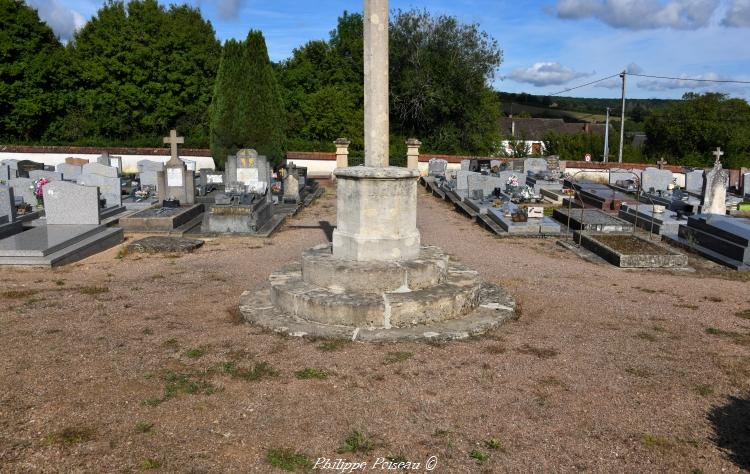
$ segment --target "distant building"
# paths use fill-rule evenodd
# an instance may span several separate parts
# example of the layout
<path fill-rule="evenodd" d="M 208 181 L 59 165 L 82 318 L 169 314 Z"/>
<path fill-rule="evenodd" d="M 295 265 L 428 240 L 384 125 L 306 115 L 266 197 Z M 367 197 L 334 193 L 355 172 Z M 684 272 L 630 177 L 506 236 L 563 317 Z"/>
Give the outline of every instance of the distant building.
<path fill-rule="evenodd" d="M 509 117 L 500 119 L 501 146 L 509 153 L 513 152 L 512 143 L 522 141 L 528 148 L 531 155 L 545 155 L 544 139 L 547 133 L 551 131 L 568 134 L 589 133 L 604 136 L 606 128 L 605 124 L 583 123 L 569 123 L 557 118 L 520 118 Z"/>

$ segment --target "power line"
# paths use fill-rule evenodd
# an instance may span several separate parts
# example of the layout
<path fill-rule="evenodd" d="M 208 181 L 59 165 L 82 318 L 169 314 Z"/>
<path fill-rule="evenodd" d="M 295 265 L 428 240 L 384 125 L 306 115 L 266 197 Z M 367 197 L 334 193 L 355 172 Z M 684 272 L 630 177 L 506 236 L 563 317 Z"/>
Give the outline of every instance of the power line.
<path fill-rule="evenodd" d="M 616 77 L 620 75 L 620 73 L 618 73 L 600 79 L 576 86 L 557 92 L 549 95 L 549 96 L 553 96 L 561 94 L 570 91 L 580 88 L 584 87 Z"/>
<path fill-rule="evenodd" d="M 729 83 L 746 84 L 750 84 L 750 81 L 729 80 L 709 79 L 695 78 L 675 77 L 661 76 L 640 74 L 630 73 L 628 71 L 627 75 L 649 78 L 663 79 L 685 81 L 705 82 L 722 83 Z"/>

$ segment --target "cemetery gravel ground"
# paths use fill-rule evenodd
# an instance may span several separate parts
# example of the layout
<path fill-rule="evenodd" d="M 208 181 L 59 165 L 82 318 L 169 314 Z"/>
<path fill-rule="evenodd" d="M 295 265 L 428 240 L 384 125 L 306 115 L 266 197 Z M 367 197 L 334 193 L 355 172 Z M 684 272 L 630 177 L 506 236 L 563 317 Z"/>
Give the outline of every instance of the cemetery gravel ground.
<path fill-rule="evenodd" d="M 425 244 L 437 245 L 491 281 L 505 286 L 523 308 L 519 319 L 484 337 L 441 345 L 406 343 L 383 345 L 348 343 L 338 345 L 276 336 L 237 321 L 239 294 L 264 281 L 272 270 L 299 258 L 304 248 L 325 242 L 324 227 L 336 221 L 333 191 L 291 220 L 272 238 L 216 238 L 194 253 L 179 257 L 131 254 L 119 259 L 117 247 L 78 263 L 55 270 L 0 269 L 0 348 L 0 472 L 134 472 L 151 469 L 167 472 L 275 472 L 266 459 L 269 448 L 289 448 L 312 459 L 323 457 L 370 461 L 387 456 L 419 463 L 437 455 L 437 472 L 734 472 L 750 468 L 748 388 L 750 381 L 750 310 L 749 282 L 704 262 L 696 273 L 628 271 L 584 261 L 548 240 L 497 239 L 419 188 L 419 225 Z M 366 437 L 356 453 L 336 453 L 355 430 Z"/>

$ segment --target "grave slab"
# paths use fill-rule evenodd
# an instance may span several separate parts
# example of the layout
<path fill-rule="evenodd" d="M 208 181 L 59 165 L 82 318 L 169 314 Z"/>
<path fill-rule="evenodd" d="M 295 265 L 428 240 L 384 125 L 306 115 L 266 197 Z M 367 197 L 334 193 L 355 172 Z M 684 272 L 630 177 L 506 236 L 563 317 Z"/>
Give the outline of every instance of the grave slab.
<path fill-rule="evenodd" d="M 562 224 L 569 227 L 574 230 L 585 230 L 597 232 L 631 232 L 634 228 L 632 224 L 616 217 L 610 215 L 597 209 L 577 209 L 557 208 L 553 213 L 553 218 Z"/>

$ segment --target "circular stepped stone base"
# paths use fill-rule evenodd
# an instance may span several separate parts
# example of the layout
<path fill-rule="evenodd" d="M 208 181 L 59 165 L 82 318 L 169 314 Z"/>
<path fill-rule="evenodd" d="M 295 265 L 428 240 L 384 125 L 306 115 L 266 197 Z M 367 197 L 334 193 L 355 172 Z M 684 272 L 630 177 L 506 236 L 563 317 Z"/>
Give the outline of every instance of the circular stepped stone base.
<path fill-rule="evenodd" d="M 289 336 L 347 340 L 369 342 L 419 341 L 444 341 L 457 340 L 483 334 L 516 317 L 515 312 L 515 300 L 498 286 L 483 282 L 479 290 L 478 304 L 472 311 L 462 317 L 424 325 L 386 329 L 377 329 L 317 323 L 286 313 L 273 305 L 271 301 L 270 283 L 266 282 L 254 290 L 243 292 L 240 301 L 240 311 L 246 321 L 271 331 Z"/>
<path fill-rule="evenodd" d="M 443 282 L 414 291 L 371 293 L 363 293 L 326 288 L 311 284 L 303 279 L 300 264 L 293 264 L 276 271 L 269 277 L 272 303 L 283 311 L 298 317 L 325 324 L 336 324 L 380 328 L 402 327 L 456 318 L 476 307 L 481 282 L 476 273 L 461 265 L 449 263 Z"/>
<path fill-rule="evenodd" d="M 420 339 L 439 340 L 459 339 L 483 333 L 515 317 L 515 302 L 502 288 L 481 281 L 476 271 L 454 262 L 450 262 L 445 254 L 435 247 L 423 247 L 417 259 L 403 262 L 381 262 L 365 263 L 331 258 L 329 245 L 306 250 L 302 263 L 288 265 L 270 275 L 269 281 L 254 290 L 243 293 L 239 308 L 246 321 L 286 335 L 374 341 L 416 340 Z M 367 287 L 367 273 L 371 268 L 374 274 L 373 283 Z"/>

